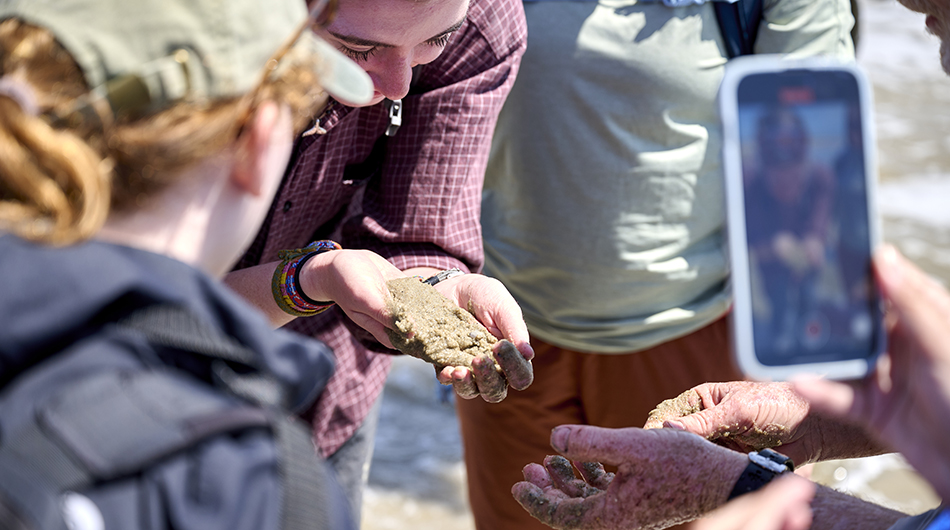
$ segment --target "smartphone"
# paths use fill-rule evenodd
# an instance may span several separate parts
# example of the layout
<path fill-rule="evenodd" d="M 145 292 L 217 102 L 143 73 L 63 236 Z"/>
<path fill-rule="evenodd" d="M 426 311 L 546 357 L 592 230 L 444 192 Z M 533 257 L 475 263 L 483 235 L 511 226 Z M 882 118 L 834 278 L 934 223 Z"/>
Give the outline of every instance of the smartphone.
<path fill-rule="evenodd" d="M 718 98 L 723 127 L 723 164 L 726 188 L 727 236 L 731 269 L 733 350 L 741 370 L 754 379 L 784 380 L 796 374 L 810 373 L 841 380 L 861 378 L 870 371 L 886 344 L 882 302 L 872 274 L 871 257 L 880 235 L 874 195 L 876 179 L 870 89 L 858 65 L 826 59 L 793 60 L 766 55 L 735 58 L 728 63 Z"/>

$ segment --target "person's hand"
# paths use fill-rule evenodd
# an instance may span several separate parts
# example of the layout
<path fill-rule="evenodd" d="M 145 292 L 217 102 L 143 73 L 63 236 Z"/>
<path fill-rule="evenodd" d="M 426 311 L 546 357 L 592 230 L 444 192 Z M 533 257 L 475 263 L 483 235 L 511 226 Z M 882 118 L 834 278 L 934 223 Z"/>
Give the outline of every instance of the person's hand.
<path fill-rule="evenodd" d="M 439 282 L 435 287 L 440 293 L 471 313 L 496 337 L 502 340 L 495 344 L 494 360 L 480 357 L 474 359 L 472 368 L 446 366 L 436 374 L 440 383 L 452 385 L 459 396 L 465 399 L 471 399 L 480 396 L 488 402 L 498 402 L 506 398 L 508 385 L 517 390 L 526 389 L 533 381 L 533 369 L 530 362 L 534 355 L 520 307 L 500 281 L 478 274 L 465 274 Z M 501 369 L 500 373 L 495 367 L 496 363 Z"/>
<path fill-rule="evenodd" d="M 902 453 L 911 465 L 928 480 L 942 498 L 950 499 L 950 461 L 946 449 L 950 444 L 950 359 L 950 297 L 946 290 L 905 259 L 893 247 L 884 247 L 875 256 L 874 264 L 879 285 L 888 305 L 889 331 L 888 354 L 882 358 L 875 372 L 865 379 L 848 384 L 819 380 L 795 381 L 795 389 L 812 403 L 813 408 L 866 423 L 880 438 Z"/>
<path fill-rule="evenodd" d="M 788 474 L 777 479 L 760 490 L 736 498 L 692 525 L 691 530 L 805 530 L 811 527 L 812 519 L 812 511 L 810 503 L 815 494 L 815 484 L 794 474 Z"/>
<path fill-rule="evenodd" d="M 887 450 L 859 423 L 845 421 L 812 411 L 809 403 L 796 392 L 789 383 L 739 382 L 702 384 L 660 404 L 651 413 L 644 427 L 648 429 L 666 427 L 695 433 L 717 444 L 744 453 L 770 448 L 777 448 L 799 466 L 829 459 L 853 458 L 880 454 Z"/>
<path fill-rule="evenodd" d="M 702 384 L 658 405 L 651 413 L 644 427 L 650 429 L 665 427 L 692 432 L 722 446 L 744 453 L 778 447 L 798 465 L 815 461 L 821 452 L 821 433 L 809 419 L 809 404 L 792 390 L 789 383 L 765 383 L 740 381 L 736 382 Z"/>
<path fill-rule="evenodd" d="M 386 286 L 386 281 L 407 275 L 388 261 L 372 251 L 343 249 L 319 254 L 306 262 L 300 273 L 301 288 L 313 300 L 335 302 L 353 322 L 373 335 L 375 339 L 386 347 L 394 348 L 384 329 L 393 327 L 393 319 L 390 307 L 391 296 Z"/>
<path fill-rule="evenodd" d="M 803 273 L 809 266 L 808 257 L 804 246 L 794 234 L 788 231 L 783 231 L 776 234 L 772 240 L 772 251 L 785 266 L 799 274 Z"/>
<path fill-rule="evenodd" d="M 663 528 L 695 519 L 723 504 L 748 463 L 745 455 L 712 444 L 693 434 L 669 429 L 646 430 L 637 428 L 613 429 L 576 425 L 562 425 L 553 430 L 551 438 L 552 447 L 567 458 L 549 455 L 542 464 L 529 464 L 523 470 L 525 481 L 515 484 L 511 490 L 515 498 L 533 517 L 556 529 L 627 530 L 643 528 Z M 595 462 L 617 466 L 616 474 L 605 472 L 603 466 Z M 581 478 L 575 478 L 570 461 L 574 461 Z"/>

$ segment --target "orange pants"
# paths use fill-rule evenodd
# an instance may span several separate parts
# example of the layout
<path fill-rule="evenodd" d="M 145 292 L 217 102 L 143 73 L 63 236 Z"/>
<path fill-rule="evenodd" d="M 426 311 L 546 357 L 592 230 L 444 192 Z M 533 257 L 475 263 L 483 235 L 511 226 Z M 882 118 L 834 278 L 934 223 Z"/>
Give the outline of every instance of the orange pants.
<path fill-rule="evenodd" d="M 625 354 L 587 354 L 563 349 L 535 340 L 531 341 L 537 355 L 533 361 L 535 382 L 525 391 L 510 391 L 503 403 L 489 404 L 480 399 L 456 400 L 463 440 L 470 501 L 477 530 L 551 530 L 524 511 L 510 493 L 512 485 L 523 479 L 522 468 L 529 463 L 540 463 L 546 455 L 556 454 L 549 444 L 551 429 L 562 424 L 587 424 L 613 428 L 642 426 L 651 410 L 659 403 L 701 383 L 739 380 L 743 378 L 731 358 L 727 320 L 723 318 L 689 335 L 640 352 Z"/>

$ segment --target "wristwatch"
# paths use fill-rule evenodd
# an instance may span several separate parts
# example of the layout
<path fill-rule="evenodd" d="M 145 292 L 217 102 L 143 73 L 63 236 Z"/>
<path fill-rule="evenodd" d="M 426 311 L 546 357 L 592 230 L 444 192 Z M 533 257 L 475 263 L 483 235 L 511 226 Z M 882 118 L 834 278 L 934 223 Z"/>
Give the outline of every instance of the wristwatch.
<path fill-rule="evenodd" d="M 757 452 L 749 453 L 749 463 L 737 481 L 727 500 L 730 500 L 740 495 L 757 490 L 781 474 L 794 471 L 794 464 L 790 458 L 770 449 L 764 449 Z"/>
<path fill-rule="evenodd" d="M 442 271 L 424 280 L 423 279 L 423 283 L 433 286 L 440 282 L 456 276 L 465 274 L 460 269 L 456 268 L 446 270 Z"/>

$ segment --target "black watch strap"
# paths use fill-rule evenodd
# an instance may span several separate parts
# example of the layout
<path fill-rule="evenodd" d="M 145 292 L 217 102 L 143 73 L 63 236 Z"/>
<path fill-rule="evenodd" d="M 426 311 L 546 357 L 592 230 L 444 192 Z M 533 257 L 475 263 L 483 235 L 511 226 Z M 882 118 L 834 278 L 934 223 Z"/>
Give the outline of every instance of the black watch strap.
<path fill-rule="evenodd" d="M 794 464 L 790 458 L 770 449 L 764 449 L 760 451 L 749 453 L 749 463 L 737 481 L 728 498 L 730 500 L 743 494 L 757 490 L 768 483 L 778 475 L 788 472 L 794 471 Z"/>

